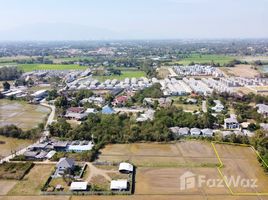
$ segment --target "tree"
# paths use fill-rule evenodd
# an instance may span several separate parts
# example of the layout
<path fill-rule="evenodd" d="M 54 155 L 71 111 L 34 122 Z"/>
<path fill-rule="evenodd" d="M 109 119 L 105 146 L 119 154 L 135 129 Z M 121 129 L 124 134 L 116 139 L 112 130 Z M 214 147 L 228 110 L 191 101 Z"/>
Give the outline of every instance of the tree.
<path fill-rule="evenodd" d="M 3 84 L 4 91 L 6 91 L 10 89 L 10 85 L 6 80 Z"/>
<path fill-rule="evenodd" d="M 61 96 L 57 98 L 54 104 L 55 104 L 56 107 L 63 108 L 67 107 L 68 103 L 68 101 L 66 97 L 65 96 Z"/>

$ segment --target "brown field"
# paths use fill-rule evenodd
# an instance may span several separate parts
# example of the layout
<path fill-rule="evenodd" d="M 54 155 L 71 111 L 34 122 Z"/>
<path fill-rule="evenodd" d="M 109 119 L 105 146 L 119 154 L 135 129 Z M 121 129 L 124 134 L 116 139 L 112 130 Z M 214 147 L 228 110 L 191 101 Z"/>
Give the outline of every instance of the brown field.
<path fill-rule="evenodd" d="M 0 180 L 0 195 L 6 195 L 17 183 L 17 181 L 9 180 Z"/>
<path fill-rule="evenodd" d="M 257 192 L 262 193 L 268 193 L 268 178 L 264 171 L 261 167 L 259 162 L 258 162 L 256 153 L 249 147 L 244 147 L 228 145 L 220 145 L 215 145 L 219 155 L 224 165 L 224 166 L 221 170 L 224 176 L 231 177 L 229 176 L 239 177 L 247 179 L 257 179 L 257 188 L 244 187 L 238 186 L 240 187 L 235 187 L 231 184 L 231 188 L 234 193 L 253 193 Z"/>
<path fill-rule="evenodd" d="M 1 99 L 0 102 L 0 110 L 4 110 L 6 112 L 0 112 L 0 127 L 3 126 L 7 125 L 12 124 L 16 125 L 24 130 L 27 130 L 32 128 L 37 127 L 38 124 L 43 122 L 45 118 L 51 110 L 49 108 L 38 105 L 33 105 L 26 102 L 20 101 L 12 101 L 5 99 Z"/>
<path fill-rule="evenodd" d="M 268 56 L 242 56 L 244 57 L 240 57 L 239 60 L 243 61 L 252 62 L 259 60 L 263 62 L 268 62 Z"/>
<path fill-rule="evenodd" d="M 114 162 L 129 161 L 133 163 L 138 166 L 149 167 L 180 167 L 186 166 L 192 167 L 197 166 L 208 163 L 213 164 L 218 164 L 214 151 L 211 147 L 210 143 L 205 142 L 191 141 L 186 142 L 182 142 L 175 144 L 144 143 L 126 144 L 122 144 L 108 145 L 103 149 L 99 158 L 100 161 L 107 161 Z"/>
<path fill-rule="evenodd" d="M 13 187 L 11 191 L 9 191 L 8 195 L 17 196 L 22 195 L 20 194 L 27 195 L 36 195 L 40 194 L 42 185 L 43 185 L 48 178 L 52 171 L 54 167 L 54 165 L 35 165 L 26 176 Z"/>
<path fill-rule="evenodd" d="M 257 197 L 251 196 L 241 196 L 221 195 L 211 195 L 207 196 L 201 195 L 132 195 L 130 196 L 90 196 L 90 200 L 268 200 L 268 197 L 261 196 Z M 89 198 L 86 196 L 75 196 L 71 197 L 71 200 L 86 200 Z M 1 198 L 0 196 L 0 200 L 2 200 Z"/>
<path fill-rule="evenodd" d="M 70 199 L 70 196 L 2 196 L 1 198 L 0 196 L 0 200 L 66 200 Z"/>
<path fill-rule="evenodd" d="M 137 168 L 136 173 L 135 194 L 128 196 L 73 196 L 69 199 L 76 200 L 90 199 L 95 200 L 118 200 L 122 199 L 131 200 L 175 200 L 179 199 L 186 200 L 202 200 L 206 199 L 211 200 L 268 200 L 268 196 L 248 196 L 244 195 L 232 196 L 225 184 L 221 187 L 203 185 L 200 188 L 196 187 L 192 189 L 180 190 L 180 176 L 187 172 L 204 176 L 208 179 L 217 179 L 221 180 L 220 174 L 215 166 L 206 167 L 197 165 L 201 163 L 218 163 L 214 150 L 209 142 L 193 141 L 187 141 L 171 144 L 147 143 L 107 145 L 102 151 L 99 160 L 117 160 L 119 163 L 124 157 L 140 164 Z M 257 178 L 259 187 L 255 190 L 248 190 L 238 187 L 232 188 L 233 192 L 267 192 L 268 179 L 257 160 L 255 152 L 251 148 L 229 145 L 215 144 L 218 153 L 224 165 L 221 171 L 227 177 L 232 175 L 250 179 Z M 16 184 L 12 190 L 8 192 L 9 188 L 6 189 L 9 195 L 20 195 L 18 194 L 38 195 L 40 189 L 40 185 L 48 178 L 53 166 L 42 166 L 34 167 L 22 182 L 16 182 L 12 184 Z M 34 199 L 68 199 L 68 197 L 50 197 L 36 196 L 36 198 L 28 197 Z M 14 197 L 0 197 L 0 200 L 17 199 Z M 118 176 L 117 173 L 112 172 L 108 174 L 111 178 Z M 98 182 L 102 180 L 98 178 L 94 181 Z M 152 163 L 150 167 L 146 165 Z M 18 199 L 27 199 L 26 197 Z"/>
<path fill-rule="evenodd" d="M 30 140 L 26 140 L 18 139 L 14 138 L 6 137 L 0 135 L 0 141 L 6 142 L 4 144 L 0 144 L 0 158 L 3 157 L 7 156 L 11 154 L 11 151 L 17 151 L 31 144 L 33 142 Z"/>
<path fill-rule="evenodd" d="M 186 172 L 190 172 L 195 174 L 202 175 L 206 176 L 206 178 L 216 178 L 220 179 L 220 176 L 216 168 L 209 168 L 211 169 L 203 168 L 196 168 L 192 169 L 188 168 L 139 168 L 136 175 L 136 181 L 135 194 L 169 194 L 167 195 L 175 194 L 186 194 L 202 195 L 203 193 L 210 194 L 228 194 L 227 188 L 218 188 L 214 187 L 210 188 L 205 186 L 201 188 L 196 187 L 196 188 L 184 190 L 180 190 L 180 177 Z"/>
<path fill-rule="evenodd" d="M 158 67 L 157 73 L 157 77 L 161 79 L 167 78 L 170 74 L 169 70 L 167 68 L 163 67 L 159 68 Z"/>
<path fill-rule="evenodd" d="M 234 67 L 223 67 L 218 69 L 220 69 L 224 72 L 228 74 L 228 75 L 244 77 L 251 78 L 253 78 L 259 75 L 260 74 L 259 71 L 253 68 L 252 65 L 248 65 L 240 64 L 242 65 L 237 65 Z"/>

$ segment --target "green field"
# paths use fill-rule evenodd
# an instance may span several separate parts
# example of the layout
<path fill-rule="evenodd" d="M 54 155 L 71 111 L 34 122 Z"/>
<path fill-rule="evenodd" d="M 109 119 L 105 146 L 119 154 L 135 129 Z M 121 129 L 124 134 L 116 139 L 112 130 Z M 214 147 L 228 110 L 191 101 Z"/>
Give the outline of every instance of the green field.
<path fill-rule="evenodd" d="M 88 67 L 85 66 L 73 65 L 68 65 L 52 64 L 19 64 L 18 67 L 22 69 L 24 72 L 28 72 L 36 70 L 84 70 Z"/>
<path fill-rule="evenodd" d="M 122 80 L 126 78 L 135 78 L 146 77 L 146 75 L 144 71 L 140 71 L 139 70 L 135 71 L 121 71 L 122 74 L 119 77 L 119 75 L 103 76 L 94 76 L 92 77 L 100 81 L 104 81 L 108 79 L 113 79 Z"/>
<path fill-rule="evenodd" d="M 221 65 L 226 64 L 232 60 L 236 58 L 235 57 L 222 55 L 208 54 L 203 55 L 199 54 L 191 54 L 190 56 L 179 61 L 174 62 L 171 64 L 176 64 L 187 65 L 191 63 L 192 62 L 200 64 L 211 63 L 213 61 L 215 63 L 219 63 Z"/>

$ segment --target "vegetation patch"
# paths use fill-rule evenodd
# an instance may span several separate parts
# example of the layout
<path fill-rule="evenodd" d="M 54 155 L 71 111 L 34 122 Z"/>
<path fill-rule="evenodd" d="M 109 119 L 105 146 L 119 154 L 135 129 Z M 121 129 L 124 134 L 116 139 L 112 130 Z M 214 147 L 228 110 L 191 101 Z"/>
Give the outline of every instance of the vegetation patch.
<path fill-rule="evenodd" d="M 25 72 L 28 72 L 38 70 L 83 70 L 87 69 L 87 67 L 78 65 L 71 64 L 73 65 L 54 64 L 19 64 L 18 67 L 19 68 Z"/>
<path fill-rule="evenodd" d="M 8 179 L 21 180 L 29 171 L 33 166 L 33 163 L 28 162 L 26 163 L 4 163 L 0 165 L 0 179 Z"/>

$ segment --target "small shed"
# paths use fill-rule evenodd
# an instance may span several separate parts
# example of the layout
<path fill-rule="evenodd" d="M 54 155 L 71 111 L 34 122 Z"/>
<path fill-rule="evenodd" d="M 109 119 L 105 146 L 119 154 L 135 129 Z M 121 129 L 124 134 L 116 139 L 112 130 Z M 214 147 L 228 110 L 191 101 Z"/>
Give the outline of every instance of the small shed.
<path fill-rule="evenodd" d="M 122 162 L 121 164 L 120 162 L 119 168 L 119 172 L 122 173 L 128 173 L 126 174 L 131 173 L 132 173 L 134 168 L 132 164 L 124 162 Z"/>
<path fill-rule="evenodd" d="M 83 191 L 87 190 L 87 187 L 88 183 L 86 182 L 72 182 L 70 188 L 71 191 Z"/>
<path fill-rule="evenodd" d="M 120 180 L 112 180 L 111 182 L 110 189 L 113 190 L 118 190 L 120 191 L 129 189 L 128 188 L 128 181 L 124 179 Z"/>

